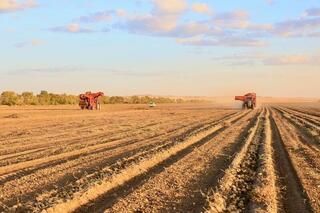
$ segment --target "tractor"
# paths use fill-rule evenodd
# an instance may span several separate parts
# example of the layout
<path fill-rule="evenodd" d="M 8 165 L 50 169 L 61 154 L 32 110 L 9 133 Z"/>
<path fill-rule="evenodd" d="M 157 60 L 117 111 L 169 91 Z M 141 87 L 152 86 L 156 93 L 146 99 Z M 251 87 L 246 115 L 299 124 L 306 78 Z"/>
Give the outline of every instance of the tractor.
<path fill-rule="evenodd" d="M 82 110 L 86 109 L 90 110 L 97 109 L 95 110 L 99 110 L 101 109 L 101 105 L 99 101 L 99 97 L 104 96 L 104 93 L 102 92 L 93 93 L 89 92 L 84 93 L 86 94 L 80 94 L 79 97 L 79 105 Z"/>
<path fill-rule="evenodd" d="M 235 100 L 239 100 L 243 102 L 242 107 L 244 109 L 254 109 L 256 106 L 256 93 L 249 93 L 242 96 L 235 96 Z"/>

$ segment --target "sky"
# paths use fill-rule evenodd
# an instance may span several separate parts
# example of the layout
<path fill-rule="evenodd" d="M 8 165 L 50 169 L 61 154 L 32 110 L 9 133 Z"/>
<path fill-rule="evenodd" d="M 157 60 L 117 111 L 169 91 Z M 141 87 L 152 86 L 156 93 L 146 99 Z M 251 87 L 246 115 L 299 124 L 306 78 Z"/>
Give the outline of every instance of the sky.
<path fill-rule="evenodd" d="M 247 92 L 255 92 L 261 96 L 286 97 L 320 97 L 320 0 L 314 0 L 157 0 L 4 0 L 0 0 L 0 91 L 32 91 L 36 93 L 42 90 L 58 93 L 76 94 L 86 91 L 102 91 L 109 95 L 143 95 L 208 96 L 226 96 L 241 95 Z"/>

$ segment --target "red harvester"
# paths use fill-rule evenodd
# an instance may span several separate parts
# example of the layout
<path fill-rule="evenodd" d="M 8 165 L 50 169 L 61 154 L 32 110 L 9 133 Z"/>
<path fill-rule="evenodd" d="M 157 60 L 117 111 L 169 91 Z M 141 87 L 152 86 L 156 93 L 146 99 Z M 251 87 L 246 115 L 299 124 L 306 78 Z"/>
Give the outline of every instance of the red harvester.
<path fill-rule="evenodd" d="M 100 103 L 98 99 L 100 96 L 104 96 L 104 93 L 102 92 L 93 93 L 89 92 L 84 93 L 86 94 L 80 94 L 79 96 L 80 102 L 79 100 L 79 105 L 83 111 L 83 109 L 86 109 L 90 110 L 97 109 L 95 110 L 101 109 Z"/>
<path fill-rule="evenodd" d="M 256 106 L 256 93 L 249 93 L 243 96 L 235 96 L 235 100 L 239 100 L 243 102 L 243 106 L 242 104 L 243 109 L 254 109 Z"/>

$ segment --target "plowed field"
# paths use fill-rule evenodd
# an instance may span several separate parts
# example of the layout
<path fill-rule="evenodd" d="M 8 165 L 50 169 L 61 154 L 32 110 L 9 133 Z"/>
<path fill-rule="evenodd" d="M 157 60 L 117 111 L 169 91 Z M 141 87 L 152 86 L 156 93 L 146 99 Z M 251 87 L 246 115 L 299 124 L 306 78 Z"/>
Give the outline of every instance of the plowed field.
<path fill-rule="evenodd" d="M 320 108 L 316 107 L 309 108 L 289 105 L 270 105 L 251 110 L 241 110 L 218 108 L 208 105 L 165 105 L 152 109 L 137 105 L 107 106 L 102 111 L 83 111 L 70 107 L 0 107 L 0 212 L 235 212 L 320 212 Z"/>

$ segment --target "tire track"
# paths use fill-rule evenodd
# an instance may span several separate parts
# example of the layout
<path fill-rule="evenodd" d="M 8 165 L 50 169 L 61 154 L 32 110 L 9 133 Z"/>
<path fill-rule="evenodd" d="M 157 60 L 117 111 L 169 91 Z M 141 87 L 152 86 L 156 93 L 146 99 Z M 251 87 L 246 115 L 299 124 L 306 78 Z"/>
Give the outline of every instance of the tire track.
<path fill-rule="evenodd" d="M 306 160 L 314 168 L 320 173 L 320 169 L 319 164 L 317 159 L 320 159 L 320 150 L 310 145 L 310 141 L 304 137 L 303 138 L 303 133 L 300 132 L 301 130 L 295 127 L 294 124 L 288 123 L 284 123 L 282 119 L 284 119 L 282 115 L 281 118 L 281 125 L 285 127 L 286 129 L 290 129 L 291 131 L 286 135 L 290 135 L 290 141 L 291 139 L 293 145 L 293 149 L 297 155 Z M 274 118 L 277 118 L 278 113 L 274 112 Z M 296 134 L 297 131 L 300 134 Z"/>
<path fill-rule="evenodd" d="M 213 134 L 218 131 L 225 127 L 222 122 L 218 122 L 215 126 L 203 129 L 202 131 L 193 136 L 190 137 L 183 142 L 176 145 L 167 150 L 167 151 L 156 154 L 150 158 L 143 161 L 133 166 L 129 167 L 123 171 L 109 178 L 104 179 L 100 185 L 96 185 L 91 187 L 79 196 L 65 202 L 57 205 L 47 210 L 49 212 L 70 212 L 75 210 L 82 206 L 86 205 L 93 200 L 109 192 L 115 188 L 121 186 L 134 178 L 139 176 L 148 171 L 156 167 L 166 160 L 171 159 L 180 155 L 191 147 L 196 146 L 196 144 L 203 143 L 209 138 L 207 137 L 213 137 Z M 232 117 L 226 121 L 233 122 L 236 120 L 241 118 L 245 114 L 241 114 Z"/>
<path fill-rule="evenodd" d="M 107 134 L 105 133 L 97 134 L 87 137 L 82 137 L 80 136 L 75 140 L 67 136 L 68 142 L 65 137 L 59 140 L 55 139 L 55 144 L 51 146 L 48 146 L 48 143 L 43 143 L 42 146 L 46 148 L 44 152 L 40 153 L 35 151 L 35 158 L 29 155 L 24 155 L 28 158 L 25 160 L 31 160 L 43 157 L 49 155 L 54 155 L 72 150 L 79 149 L 97 144 L 105 143 L 123 139 L 127 138 L 128 134 L 128 129 L 109 133 Z M 141 130 L 147 127 L 150 127 L 150 125 L 155 126 L 157 125 L 158 128 L 162 128 L 169 133 L 176 130 L 176 129 L 180 128 L 181 124 L 185 127 L 191 122 L 193 122 L 191 118 L 194 116 L 188 116 L 178 119 L 181 121 L 175 126 L 179 126 L 176 128 L 168 129 L 163 127 L 168 127 L 176 121 L 173 119 L 166 120 L 162 120 L 157 123 L 153 123 L 136 127 L 134 130 L 130 131 L 131 136 L 139 136 Z M 14 163 L 18 163 L 19 161 L 23 161 L 23 158 L 21 157 L 17 159 L 16 156 L 20 156 L 20 154 L 15 152 L 15 154 L 8 154 L 8 158 L 6 158 L 6 155 L 0 156 L 8 160 L 11 158 L 15 160 L 15 162 L 10 162 L 10 164 Z M 19 150 L 24 147 L 20 144 Z M 63 146 L 57 146 L 57 144 L 63 144 Z M 107 140 L 103 139 L 106 137 L 110 138 Z M 161 133 L 157 132 L 158 136 Z M 89 139 L 93 142 L 88 142 Z M 70 145 L 75 144 L 75 147 Z M 39 149 L 37 145 L 36 150 Z M 32 146 L 35 146 L 33 142 Z M 100 140 L 101 142 L 96 143 Z M 208 120 L 210 123 L 210 118 Z M 65 148 L 67 144 L 67 149 Z M 23 149 L 24 151 L 27 149 Z"/>
<path fill-rule="evenodd" d="M 316 117 L 316 118 L 320 119 L 320 114 L 315 112 L 309 111 L 311 110 L 299 109 L 301 108 L 297 109 L 299 108 L 288 107 L 289 109 L 299 112 L 303 114 L 305 114 Z"/>
<path fill-rule="evenodd" d="M 284 209 L 289 209 L 288 211 L 294 212 L 294 207 L 292 204 L 295 200 L 294 196 L 300 196 L 300 201 L 297 201 L 304 204 L 296 204 L 301 206 L 305 204 L 306 212 L 312 212 L 312 207 L 315 212 L 320 211 L 320 206 L 319 202 L 320 196 L 320 190 L 319 186 L 320 181 L 319 156 L 320 156 L 318 151 L 314 151 L 304 144 L 298 136 L 294 129 L 290 128 L 290 123 L 284 122 L 273 110 L 273 123 L 275 131 L 275 140 L 279 145 L 274 149 L 278 148 L 282 153 L 277 154 L 279 167 L 283 167 L 283 171 L 279 170 L 280 178 L 280 189 L 288 188 L 288 192 L 284 189 L 283 195 L 285 205 L 292 205 Z M 288 178 L 288 183 L 281 183 L 281 181 L 287 181 Z M 280 164 L 280 160 L 285 162 Z M 291 186 L 293 182 L 295 185 Z"/>
<path fill-rule="evenodd" d="M 245 211 L 249 208 L 250 196 L 251 192 L 253 189 L 253 184 L 257 177 L 257 173 L 259 157 L 259 152 L 263 141 L 264 117 L 265 109 L 263 109 L 256 121 L 255 125 L 251 128 L 250 133 L 247 139 L 242 148 L 232 162 L 229 169 L 225 172 L 225 176 L 219 181 L 219 185 L 212 195 L 209 195 L 208 202 L 208 208 L 207 212 L 241 212 Z"/>
<path fill-rule="evenodd" d="M 273 148 L 275 152 L 274 157 L 275 158 L 278 181 L 280 192 L 280 196 L 278 196 L 280 208 L 282 212 L 312 212 L 312 209 L 310 205 L 309 200 L 304 192 L 304 189 L 291 162 L 290 157 L 286 149 L 280 133 L 277 125 L 273 117 L 271 117 L 271 121 L 273 142 Z"/>
<path fill-rule="evenodd" d="M 272 148 L 272 132 L 270 119 L 271 117 L 270 108 L 266 108 L 266 113 L 265 118 L 263 140 L 264 141 L 261 145 L 259 152 L 258 168 L 256 172 L 258 174 L 253 187 L 252 191 L 250 195 L 250 200 L 249 207 L 247 208 L 249 212 L 261 212 L 276 213 L 278 208 L 277 193 L 278 192 L 276 184 L 276 175 L 274 157 L 274 151 Z"/>
<path fill-rule="evenodd" d="M 320 128 L 318 119 L 302 110 L 285 106 L 272 106 L 259 110 L 237 112 L 223 110 L 216 113 L 191 108 L 195 113 L 181 111 L 174 115 L 179 121 L 174 121 L 171 111 L 163 110 L 165 120 L 148 119 L 147 123 L 143 121 L 149 113 L 142 118 L 138 115 L 132 116 L 127 124 L 128 115 L 124 113 L 119 118 L 120 125 L 114 124 L 109 130 L 104 129 L 99 132 L 92 132 L 89 128 L 78 134 L 87 136 L 88 141 L 81 144 L 75 135 L 61 139 L 61 145 L 56 149 L 51 145 L 57 136 L 66 135 L 61 129 L 58 133 L 40 136 L 45 141 L 38 143 L 50 146 L 49 150 L 39 146 L 34 149 L 22 149 L 14 144 L 21 151 L 9 153 L 0 157 L 0 212 L 147 212 L 233 212 L 320 212 L 320 169 L 319 134 L 314 135 L 315 126 Z M 23 142 L 24 139 L 40 134 L 42 130 L 34 134 L 21 136 L 21 146 L 32 145 L 29 141 Z M 74 135 L 83 123 L 68 123 Z M 98 115 L 92 115 L 91 125 L 95 122 Z M 66 146 L 66 150 L 60 150 L 62 143 Z M 9 147 L 10 142 L 0 146 Z M 99 123 L 97 130 L 105 124 Z M 43 159 L 47 161 L 42 163 L 36 162 Z M 48 129 L 60 129 L 56 126 Z M 129 133 L 123 131 L 130 128 Z M 114 133 L 114 138 L 108 135 Z M 45 159 L 46 152 L 49 156 Z M 158 118 L 158 114 L 152 118 Z M 67 154 L 57 158 L 61 154 Z M 18 169 L 13 167 L 18 165 Z"/>
<path fill-rule="evenodd" d="M 311 126 L 304 122 L 300 122 L 302 121 L 298 119 L 292 119 L 292 114 L 287 115 L 284 111 L 276 107 L 273 108 L 280 113 L 282 115 L 283 119 L 287 120 L 288 122 L 292 124 L 299 130 L 301 139 L 302 138 L 304 138 L 305 144 L 311 146 L 309 147 L 315 150 L 315 151 L 319 151 L 320 145 L 320 126 L 317 126 L 317 128 L 314 128 L 314 126 Z"/>
<path fill-rule="evenodd" d="M 82 148 L 83 149 L 74 150 L 70 152 L 66 152 L 61 154 L 51 155 L 45 159 L 41 158 L 24 162 L 19 163 L 6 166 L 0 167 L 0 183 L 3 183 L 12 179 L 30 174 L 36 171 L 58 165 L 69 161 L 78 159 L 80 157 L 84 157 L 89 155 L 96 154 L 108 151 L 119 149 L 123 147 L 130 146 L 134 145 L 138 143 L 142 143 L 146 140 L 152 139 L 154 140 L 158 137 L 163 137 L 160 131 L 156 135 L 142 140 L 132 139 L 123 142 L 113 141 L 109 142 L 86 147 Z M 206 125 L 209 125 L 217 121 L 209 121 L 192 128 L 192 130 L 195 128 L 199 128 Z M 180 128 L 174 128 L 168 132 L 168 136 L 173 133 L 186 127 L 185 125 Z M 226 116 L 227 117 L 231 116 L 235 113 L 232 113 Z"/>
<path fill-rule="evenodd" d="M 88 130 L 92 131 L 94 129 L 98 127 L 106 127 L 105 122 L 98 124 L 94 121 L 88 124 L 86 122 L 81 128 L 76 125 L 72 123 L 71 124 L 69 129 L 65 127 L 63 128 L 60 126 L 57 127 L 60 133 L 56 133 L 55 129 L 51 129 L 47 127 L 46 132 L 50 132 L 45 134 L 42 133 L 38 139 L 41 142 L 34 143 L 38 136 L 28 136 L 28 140 L 32 142 L 32 147 L 37 146 L 44 146 L 49 148 L 53 148 L 57 146 L 57 144 L 61 144 L 66 145 L 66 141 L 68 145 L 76 144 L 80 143 L 85 140 L 91 140 L 95 139 L 96 140 L 99 134 L 88 135 L 78 134 Z M 115 136 L 122 133 L 125 133 L 132 129 L 130 125 L 124 129 L 105 131 L 102 132 L 104 133 L 100 133 L 100 138 L 109 137 Z M 164 124 L 173 120 L 165 117 L 164 119 L 159 122 L 150 121 L 146 124 L 138 126 L 136 124 L 134 131 L 138 131 L 147 127 L 155 125 Z M 21 144 L 21 137 L 18 137 L 17 148 L 25 150 L 28 148 L 29 144 L 25 142 Z M 74 137 L 68 137 L 68 141 L 65 140 L 66 131 L 69 135 L 73 135 L 73 131 L 76 136 Z M 9 142 L 12 140 L 6 139 L 7 143 L 10 143 L 10 150 L 15 148 L 12 143 Z M 136 120 L 135 123 L 146 123 L 142 120 Z M 179 119 L 188 119 L 193 116 L 186 116 Z M 4 148 L 5 152 L 9 152 L 7 148 Z M 53 141 L 48 141 L 48 139 L 53 139 Z M 23 144 L 26 144 L 25 147 L 23 147 Z M 52 144 L 51 147 L 47 145 Z M 54 131 L 55 133 L 50 133 Z M 34 147 L 37 148 L 39 147 Z"/>
<path fill-rule="evenodd" d="M 141 211 L 146 212 L 202 212 L 205 201 L 203 195 L 221 176 L 222 172 L 230 163 L 235 153 L 237 153 L 244 139 L 247 135 L 249 130 L 254 123 L 256 112 L 252 112 L 228 126 L 220 131 L 205 143 L 198 146 L 184 156 L 173 162 L 160 171 L 153 175 L 148 175 L 145 181 L 140 181 L 141 184 L 132 185 L 128 184 L 125 189 L 117 190 L 123 192 L 120 196 L 117 192 L 117 197 L 107 196 L 101 198 L 99 204 L 86 209 L 81 209 L 81 212 L 107 212 L 137 212 Z"/>
<path fill-rule="evenodd" d="M 293 117 L 300 122 L 308 127 L 310 127 L 316 129 L 320 131 L 320 126 L 319 128 L 320 122 L 314 119 L 308 118 L 304 115 L 299 114 L 293 111 L 294 110 L 289 110 L 285 108 L 281 107 L 275 107 L 280 111 L 282 111 L 282 113 L 286 113 Z"/>
<path fill-rule="evenodd" d="M 172 132 L 171 134 L 173 134 L 173 138 L 169 139 L 169 141 L 165 142 L 166 143 L 159 141 L 157 142 L 155 139 L 155 144 L 152 143 L 154 142 L 149 142 L 150 146 L 146 147 L 145 148 L 146 143 L 142 141 L 140 143 L 144 144 L 142 148 L 137 148 L 136 151 L 132 150 L 132 151 L 121 154 L 117 156 L 111 156 L 114 161 L 116 161 L 115 165 L 119 165 L 119 161 L 118 160 L 124 158 L 122 157 L 126 157 L 126 158 L 135 153 L 138 153 L 144 150 L 147 150 L 143 152 L 149 153 L 147 151 L 152 147 L 153 147 L 158 143 L 161 147 L 164 148 L 169 148 L 169 147 L 178 143 L 187 137 L 193 134 L 195 134 L 201 130 L 201 131 L 206 128 L 210 128 L 212 126 L 216 124 L 216 122 L 235 115 L 232 113 L 230 114 L 224 118 L 204 123 L 199 124 L 188 129 L 179 135 L 176 135 L 176 132 Z M 101 156 L 102 158 L 106 158 L 104 163 L 96 165 L 96 166 L 92 165 L 93 168 L 94 166 L 94 170 L 88 166 L 88 170 L 81 166 L 81 169 L 82 173 L 78 174 L 77 175 L 78 178 L 80 174 L 84 175 L 86 174 L 86 172 L 94 171 L 98 170 L 97 174 L 101 175 L 101 170 L 100 172 L 101 167 L 108 165 L 108 169 L 110 166 L 111 168 L 109 159 L 105 156 Z M 26 194 L 22 197 L 26 197 L 26 199 L 30 198 L 30 196 L 35 196 L 35 192 L 31 192 L 31 194 Z M 55 168 L 53 164 L 52 163 L 47 165 L 48 170 L 49 169 L 54 169 Z M 57 172 L 61 173 L 65 173 L 66 171 L 57 170 Z M 67 180 L 60 180 L 63 182 L 62 185 L 66 184 L 67 186 L 66 181 Z M 67 188 L 61 188 L 62 194 L 67 194 L 62 191 Z M 75 181 L 74 177 L 73 177 L 69 175 L 71 179 Z M 136 155 L 137 159 L 139 160 L 139 155 Z M 77 161 L 79 165 L 79 162 L 81 165 L 81 161 Z M 75 188 L 80 188 L 75 185 L 74 189 Z M 35 171 L 30 171 L 30 173 L 34 172 Z M 170 137 L 170 134 L 166 135 Z M 21 176 L 26 175 L 25 173 Z M 68 183 L 70 180 L 70 179 L 69 180 L 68 178 Z M 123 167 L 124 165 L 120 166 Z M 32 177 L 29 178 L 33 179 Z M 80 156 L 83 157 L 83 155 Z M 72 184 L 71 187 L 73 187 Z M 43 169 L 45 168 L 40 168 Z M 40 178 L 42 177 L 37 177 Z M 47 185 L 46 188 L 48 187 Z M 7 201 L 10 202 L 12 201 Z"/>

